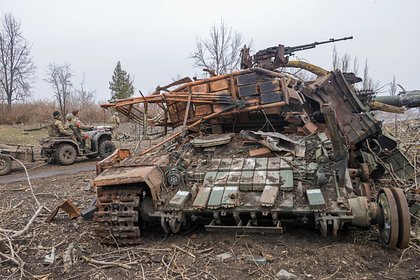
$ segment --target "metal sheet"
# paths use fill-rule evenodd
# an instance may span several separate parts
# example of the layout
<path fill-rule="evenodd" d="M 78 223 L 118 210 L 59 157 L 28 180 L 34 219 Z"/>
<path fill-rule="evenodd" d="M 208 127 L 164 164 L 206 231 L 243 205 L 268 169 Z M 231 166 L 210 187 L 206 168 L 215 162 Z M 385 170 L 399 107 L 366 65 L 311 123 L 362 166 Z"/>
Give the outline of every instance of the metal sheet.
<path fill-rule="evenodd" d="M 279 188 L 276 186 L 274 186 L 266 185 L 263 191 L 259 202 L 261 206 L 266 206 L 268 207 L 273 206 L 277 198 L 279 192 Z"/>
<path fill-rule="evenodd" d="M 222 196 L 223 198 L 224 189 L 226 188 L 222 187 L 213 187 L 209 199 L 207 207 L 210 209 L 216 209 L 220 207 Z"/>
<path fill-rule="evenodd" d="M 265 170 L 267 169 L 268 159 L 269 158 L 256 158 L 255 170 Z"/>
<path fill-rule="evenodd" d="M 222 186 L 226 186 L 228 177 L 229 176 L 229 172 L 219 171 L 217 174 L 215 181 L 215 185 Z"/>
<path fill-rule="evenodd" d="M 189 191 L 178 191 L 172 199 L 170 200 L 169 205 L 169 206 L 178 210 L 182 209 L 184 207 L 191 195 Z"/>
<path fill-rule="evenodd" d="M 230 171 L 229 174 L 227 182 L 228 187 L 229 186 L 239 186 L 241 175 L 241 171 Z"/>
<path fill-rule="evenodd" d="M 193 208 L 198 209 L 204 209 L 207 205 L 207 203 L 209 199 L 212 188 L 208 187 L 200 187 L 197 195 L 193 203 Z"/>
<path fill-rule="evenodd" d="M 256 85 L 254 84 L 250 85 L 242 86 L 238 88 L 239 96 L 242 97 L 246 97 L 258 94 Z"/>
<path fill-rule="evenodd" d="M 235 206 L 238 198 L 238 187 L 226 187 L 223 195 L 221 205 L 225 208 L 231 208 Z"/>
<path fill-rule="evenodd" d="M 255 168 L 256 163 L 255 162 L 255 158 L 246 158 L 244 161 L 243 171 L 244 170 L 254 170 Z"/>

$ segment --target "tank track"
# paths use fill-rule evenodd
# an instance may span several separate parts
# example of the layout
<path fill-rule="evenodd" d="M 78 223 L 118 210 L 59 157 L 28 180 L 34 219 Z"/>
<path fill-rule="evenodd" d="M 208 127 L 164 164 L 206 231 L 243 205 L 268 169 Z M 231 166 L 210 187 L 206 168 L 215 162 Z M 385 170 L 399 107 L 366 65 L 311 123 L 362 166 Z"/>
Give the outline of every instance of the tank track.
<path fill-rule="evenodd" d="M 94 220 L 98 225 L 95 231 L 96 236 L 101 237 L 101 243 L 113 245 L 135 245 L 140 243 L 140 230 L 141 218 L 139 214 L 141 206 L 141 197 L 142 189 L 128 189 L 121 186 L 106 187 L 100 188 L 98 190 L 97 205 L 96 203 L 97 210 L 94 217 Z"/>

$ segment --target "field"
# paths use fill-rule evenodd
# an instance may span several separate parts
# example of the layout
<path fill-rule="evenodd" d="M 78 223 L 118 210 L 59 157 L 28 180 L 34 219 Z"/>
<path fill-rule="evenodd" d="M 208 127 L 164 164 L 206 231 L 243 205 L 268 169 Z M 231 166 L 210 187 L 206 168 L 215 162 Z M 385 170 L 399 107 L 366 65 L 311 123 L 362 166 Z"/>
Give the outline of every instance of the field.
<path fill-rule="evenodd" d="M 5 144 L 11 143 L 12 144 L 23 144 L 37 146 L 39 145 L 39 139 L 43 137 L 47 137 L 48 133 L 46 128 L 38 130 L 30 131 L 25 131 L 25 129 L 28 129 L 28 126 L 21 125 L 9 126 L 4 125 L 0 125 L 0 143 Z"/>

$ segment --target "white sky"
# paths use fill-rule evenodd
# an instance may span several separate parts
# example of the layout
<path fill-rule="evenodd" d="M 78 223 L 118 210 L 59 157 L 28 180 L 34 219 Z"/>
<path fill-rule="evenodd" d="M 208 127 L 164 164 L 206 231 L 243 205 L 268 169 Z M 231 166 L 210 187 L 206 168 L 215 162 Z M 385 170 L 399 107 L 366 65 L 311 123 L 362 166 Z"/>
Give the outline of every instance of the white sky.
<path fill-rule="evenodd" d="M 109 84 L 113 70 L 118 60 L 122 62 L 122 67 L 133 77 L 136 90 L 141 89 L 143 93 L 149 93 L 158 85 L 167 85 L 175 77 L 201 75 L 201 70 L 192 68 L 192 60 L 188 58 L 194 49 L 196 36 L 204 38 L 208 36 L 209 27 L 224 18 L 225 23 L 243 34 L 246 41 L 252 38 L 254 51 L 282 43 L 289 46 L 354 35 L 354 40 L 335 43 L 339 56 L 346 53 L 359 58 L 359 76 L 363 70 L 364 62 L 367 58 L 371 76 L 382 85 L 390 82 L 395 74 L 397 82 L 407 89 L 420 89 L 418 72 L 420 60 L 420 1 L 412 0 L 398 1 L 384 0 L 330 1 L 326 0 L 288 1 L 187 1 L 73 0 L 0 0 L 0 14 L 11 13 L 20 21 L 23 34 L 32 45 L 32 54 L 37 67 L 37 80 L 33 90 L 35 98 L 53 98 L 53 92 L 44 81 L 48 64 L 52 62 L 59 64 L 70 63 L 74 74 L 73 84 L 79 85 L 85 72 L 87 89 L 96 91 L 96 98 L 103 101 L 110 97 Z M 298 53 L 298 56 L 330 70 L 333 43 Z"/>

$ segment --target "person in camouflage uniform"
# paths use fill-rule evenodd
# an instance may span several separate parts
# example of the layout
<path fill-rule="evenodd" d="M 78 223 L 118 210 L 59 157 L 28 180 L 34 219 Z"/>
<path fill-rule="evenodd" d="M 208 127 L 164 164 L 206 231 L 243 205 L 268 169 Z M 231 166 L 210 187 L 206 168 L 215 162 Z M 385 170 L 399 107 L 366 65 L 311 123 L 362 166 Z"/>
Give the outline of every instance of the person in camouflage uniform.
<path fill-rule="evenodd" d="M 50 136 L 53 137 L 60 137 L 67 136 L 74 137 L 73 132 L 69 129 L 64 126 L 61 120 L 61 113 L 58 111 L 54 111 L 53 114 L 53 122 L 51 126 L 49 127 L 51 128 L 49 132 Z"/>
<path fill-rule="evenodd" d="M 73 124 L 74 115 L 72 113 L 68 113 L 65 118 L 65 122 L 66 121 L 64 126 L 66 130 L 71 131 L 73 132 L 76 139 L 79 143 L 79 145 L 83 150 L 84 146 L 84 143 L 81 136 L 80 131 L 75 128 Z"/>
<path fill-rule="evenodd" d="M 72 118 L 69 123 L 74 131 L 75 131 L 75 135 L 80 138 L 81 145 L 81 149 L 85 147 L 85 142 L 89 137 L 87 134 L 82 132 L 82 130 L 92 130 L 93 128 L 93 126 L 85 125 L 87 124 L 82 123 L 78 116 L 79 111 L 77 110 L 75 110 L 71 112 Z"/>
<path fill-rule="evenodd" d="M 118 112 L 114 112 L 112 117 L 111 118 L 113 131 L 112 129 L 112 137 L 113 139 L 117 139 L 118 133 L 118 129 L 120 124 L 120 120 L 118 116 Z"/>

